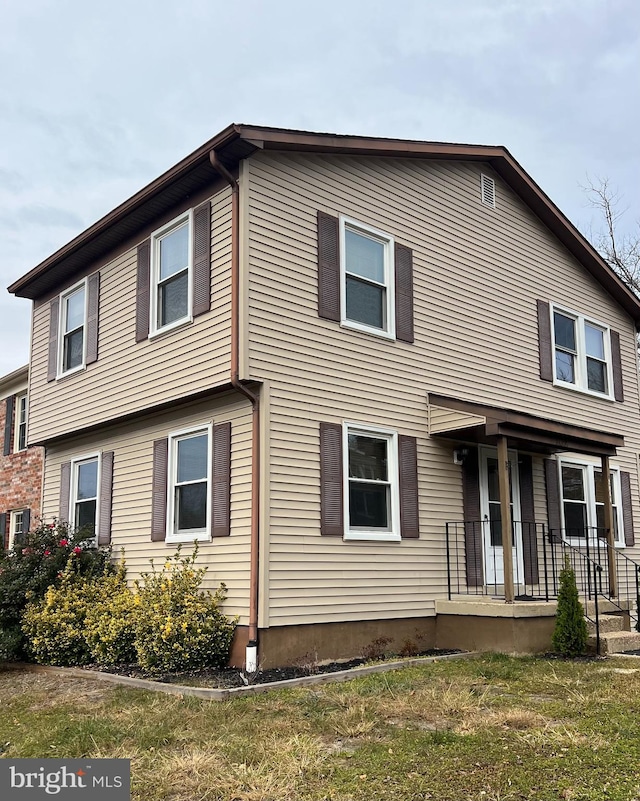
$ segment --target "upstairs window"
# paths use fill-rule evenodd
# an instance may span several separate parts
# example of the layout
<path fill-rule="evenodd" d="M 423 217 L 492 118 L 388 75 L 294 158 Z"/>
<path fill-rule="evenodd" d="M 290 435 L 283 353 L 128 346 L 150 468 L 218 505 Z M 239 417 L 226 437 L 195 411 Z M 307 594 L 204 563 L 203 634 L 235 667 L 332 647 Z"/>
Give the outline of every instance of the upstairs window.
<path fill-rule="evenodd" d="M 60 331 L 59 374 L 62 375 L 83 368 L 85 361 L 86 295 L 86 282 L 84 281 L 61 295 L 60 303 Z"/>
<path fill-rule="evenodd" d="M 393 238 L 368 226 L 341 217 L 340 222 L 340 239 L 342 284 L 341 301 L 341 323 L 346 326 L 391 338 L 395 338 L 394 292 L 394 245 Z"/>
<path fill-rule="evenodd" d="M 173 328 L 191 320 L 192 242 L 192 215 L 190 212 L 173 221 L 151 236 L 152 280 L 151 305 L 151 333 L 159 333 Z"/>
<path fill-rule="evenodd" d="M 552 316 L 552 330 L 554 354 L 554 380 L 556 384 L 607 397 L 612 397 L 612 367 L 610 333 L 609 328 L 577 314 L 555 307 Z"/>
<path fill-rule="evenodd" d="M 14 448 L 14 452 L 26 449 L 27 435 L 27 393 L 25 392 L 16 396 L 15 405 L 15 420 L 14 429 L 15 435 Z"/>

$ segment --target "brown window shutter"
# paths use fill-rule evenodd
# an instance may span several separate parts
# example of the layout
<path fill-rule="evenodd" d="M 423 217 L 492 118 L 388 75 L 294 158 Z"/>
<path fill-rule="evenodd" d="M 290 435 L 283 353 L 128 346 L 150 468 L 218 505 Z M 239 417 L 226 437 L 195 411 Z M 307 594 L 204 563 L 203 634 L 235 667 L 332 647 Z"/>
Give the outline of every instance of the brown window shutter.
<path fill-rule="evenodd" d="M 320 473 L 321 495 L 321 535 L 343 537 L 344 527 L 343 504 L 343 480 L 342 425 L 334 423 L 320 423 Z"/>
<path fill-rule="evenodd" d="M 0 542 L 1 550 L 6 548 L 8 543 L 7 528 L 7 521 L 8 517 L 7 513 L 3 512 L 4 513 L 0 513 Z"/>
<path fill-rule="evenodd" d="M 622 370 L 621 353 L 620 336 L 618 332 L 611 330 L 610 336 L 612 363 L 614 399 L 619 402 L 624 402 L 623 377 Z"/>
<path fill-rule="evenodd" d="M 30 508 L 28 508 L 23 510 L 23 516 L 22 520 L 23 526 L 23 534 L 27 534 L 30 530 L 31 524 L 31 512 Z"/>
<path fill-rule="evenodd" d="M 231 481 L 231 422 L 213 426 L 213 462 L 211 495 L 212 499 L 212 506 L 211 521 L 213 537 L 222 537 L 230 535 L 230 503 Z"/>
<path fill-rule="evenodd" d="M 530 585 L 537 584 L 539 580 L 539 576 L 535 514 L 532 459 L 531 455 L 519 455 L 519 478 L 523 558 L 525 583 Z"/>
<path fill-rule="evenodd" d="M 86 361 L 87 365 L 97 361 L 98 357 L 98 335 L 99 313 L 99 301 L 100 273 L 95 273 L 88 278 L 87 304 Z"/>
<path fill-rule="evenodd" d="M 194 317 L 210 311 L 211 305 L 211 206 L 209 200 L 194 210 L 193 251 L 194 264 L 193 273 L 193 300 L 192 313 Z"/>
<path fill-rule="evenodd" d="M 4 439 L 3 455 L 6 456 L 12 452 L 13 426 L 16 395 L 12 395 L 6 398 L 5 407 L 5 416 Z"/>
<path fill-rule="evenodd" d="M 318 313 L 320 317 L 339 322 L 340 318 L 340 274 L 339 251 L 339 219 L 318 210 L 317 219 L 318 257 Z"/>
<path fill-rule="evenodd" d="M 558 463 L 553 459 L 544 459 L 548 522 L 550 540 L 553 542 L 562 542 L 562 524 Z"/>
<path fill-rule="evenodd" d="M 71 462 L 66 462 L 61 464 L 60 473 L 60 485 L 59 508 L 59 519 L 64 522 L 73 522 L 69 520 L 70 485 L 71 473 Z"/>
<path fill-rule="evenodd" d="M 548 302 L 538 300 L 537 305 L 539 348 L 539 359 L 540 379 L 547 381 L 553 381 L 553 358 L 551 332 L 550 307 Z"/>
<path fill-rule="evenodd" d="M 635 542 L 632 499 L 631 490 L 630 473 L 626 471 L 620 471 L 621 493 L 621 497 L 624 529 L 625 545 L 630 546 L 634 546 Z"/>
<path fill-rule="evenodd" d="M 102 453 L 101 464 L 100 497 L 99 504 L 98 537 L 98 545 L 109 545 L 111 541 L 112 501 L 113 472 L 114 458 L 114 451 Z"/>
<path fill-rule="evenodd" d="M 419 538 L 418 479 L 417 466 L 417 438 L 399 434 L 398 439 L 399 481 L 400 504 L 401 538 Z"/>
<path fill-rule="evenodd" d="M 50 301 L 49 347 L 48 350 L 48 360 L 47 381 L 50 382 L 55 380 L 57 376 L 58 352 L 59 309 L 59 298 L 57 297 Z"/>
<path fill-rule="evenodd" d="M 413 274 L 413 251 L 407 247 L 396 243 L 395 248 L 395 305 L 396 339 L 410 343 L 414 343 Z"/>
<path fill-rule="evenodd" d="M 168 438 L 154 440 L 153 447 L 152 505 L 151 541 L 164 541 L 166 537 L 167 521 L 166 517 L 167 507 L 168 448 Z"/>
<path fill-rule="evenodd" d="M 467 455 L 462 466 L 462 479 L 463 501 L 466 565 L 466 580 L 468 586 L 484 586 L 484 575 L 480 494 L 478 454 L 477 448 L 469 447 Z"/>
<path fill-rule="evenodd" d="M 137 273 L 136 296 L 136 343 L 148 339 L 149 331 L 150 289 L 150 240 L 147 240 L 139 245 L 137 251 Z"/>

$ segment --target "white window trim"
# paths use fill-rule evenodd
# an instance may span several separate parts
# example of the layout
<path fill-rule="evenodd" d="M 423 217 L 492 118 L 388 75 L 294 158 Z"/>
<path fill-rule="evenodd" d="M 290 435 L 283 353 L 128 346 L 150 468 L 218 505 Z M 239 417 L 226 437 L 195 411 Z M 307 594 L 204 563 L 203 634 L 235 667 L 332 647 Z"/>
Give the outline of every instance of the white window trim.
<path fill-rule="evenodd" d="M 388 234 L 363 223 L 344 216 L 339 216 L 340 284 L 341 326 L 387 339 L 395 340 L 396 336 L 395 313 L 395 274 L 394 251 L 394 238 Z M 385 246 L 385 274 L 386 312 L 387 326 L 386 330 L 376 328 L 347 318 L 346 313 L 346 247 L 345 232 L 347 228 L 380 241 Z"/>
<path fill-rule="evenodd" d="M 99 534 L 101 473 L 102 463 L 102 452 L 96 452 L 74 457 L 71 461 L 71 475 L 69 497 L 69 523 L 75 529 L 76 510 L 75 507 L 77 496 L 77 482 L 78 472 L 77 468 L 79 464 L 94 460 L 98 461 L 97 462 L 96 493 L 95 532 L 94 540 L 97 544 Z"/>
<path fill-rule="evenodd" d="M 558 304 L 550 303 L 550 316 L 552 351 L 553 379 L 554 385 L 602 399 L 614 401 L 610 327 L 588 316 L 580 314 Z M 576 321 L 576 346 L 575 383 L 563 381 L 557 377 L 556 368 L 556 350 L 554 317 L 555 311 Z M 589 389 L 587 385 L 587 359 L 584 327 L 585 322 L 602 330 L 603 334 L 607 379 L 608 393 L 602 393 Z"/>
<path fill-rule="evenodd" d="M 374 541 L 401 542 L 399 486 L 398 438 L 397 431 L 373 425 L 344 421 L 343 426 L 343 498 L 344 520 L 344 541 Z M 387 531 L 371 530 L 373 531 L 351 530 L 349 520 L 349 454 L 348 437 L 349 433 L 388 439 L 388 471 L 390 490 L 390 516 L 391 530 Z"/>
<path fill-rule="evenodd" d="M 87 331 L 88 305 L 88 278 L 84 279 L 61 293 L 59 297 L 58 341 L 57 378 L 65 377 L 76 373 L 86 369 Z M 69 370 L 64 370 L 64 343 L 65 333 L 64 329 L 65 307 L 65 300 L 81 288 L 84 288 L 84 307 L 83 330 L 83 345 L 82 360 L 81 364 L 76 367 Z"/>
<path fill-rule="evenodd" d="M 566 529 L 564 511 L 564 500 L 562 484 L 562 465 L 584 468 L 587 468 L 587 479 L 585 489 L 585 496 L 587 512 L 587 525 L 590 531 L 597 528 L 595 491 L 594 470 L 601 470 L 602 466 L 600 461 L 586 458 L 570 457 L 557 457 L 561 522 L 562 522 L 563 540 L 573 547 L 585 547 L 585 540 L 574 537 L 566 537 L 564 533 Z M 614 542 L 615 548 L 625 548 L 624 518 L 622 505 L 623 503 L 621 490 L 620 467 L 611 465 L 610 470 L 614 486 L 615 496 L 617 500 L 615 512 L 617 519 L 618 540 Z M 595 542 L 595 540 L 590 540 L 590 544 Z"/>
<path fill-rule="evenodd" d="M 168 435 L 167 493 L 166 543 L 190 543 L 196 541 L 211 541 L 212 506 L 211 501 L 212 479 L 212 447 L 213 423 L 209 422 L 173 432 Z M 204 530 L 197 530 L 193 533 L 181 534 L 174 530 L 175 496 L 175 481 L 177 466 L 176 452 L 177 452 L 176 444 L 179 439 L 199 433 L 207 433 L 207 509 L 206 526 Z"/>
<path fill-rule="evenodd" d="M 150 261 L 150 282 L 149 339 L 165 334 L 192 322 L 193 272 L 193 209 L 188 210 L 152 233 L 150 240 L 151 244 Z M 164 326 L 158 327 L 157 321 L 158 303 L 159 265 L 159 252 L 158 241 L 172 230 L 181 226 L 186 220 L 188 225 L 188 255 L 187 274 L 188 278 L 187 301 L 187 315 Z"/>
<path fill-rule="evenodd" d="M 16 520 L 18 515 L 24 516 L 25 509 L 19 509 L 10 511 L 10 522 L 9 529 L 8 550 L 12 550 L 14 546 L 15 538 L 15 534 Z M 22 517 L 22 525 L 24 528 L 24 517 Z"/>
<path fill-rule="evenodd" d="M 28 394 L 26 390 L 17 394 L 15 399 L 14 414 L 14 453 L 25 451 L 27 450 L 26 429 L 28 421 Z M 25 444 L 24 448 L 19 448 L 19 440 L 21 401 L 24 399 L 25 405 Z"/>

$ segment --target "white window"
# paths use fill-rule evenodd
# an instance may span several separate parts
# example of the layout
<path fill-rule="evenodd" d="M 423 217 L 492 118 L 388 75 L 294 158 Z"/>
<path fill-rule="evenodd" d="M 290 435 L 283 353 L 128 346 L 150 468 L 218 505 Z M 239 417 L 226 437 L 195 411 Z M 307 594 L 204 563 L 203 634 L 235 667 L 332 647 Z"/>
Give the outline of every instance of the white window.
<path fill-rule="evenodd" d="M 604 509 L 604 487 L 602 470 L 597 464 L 564 458 L 559 460 L 560 483 L 564 537 L 571 544 L 578 545 L 597 542 L 598 538 L 604 539 L 606 535 Z M 624 534 L 621 498 L 620 474 L 618 468 L 611 468 L 611 494 L 613 510 L 614 540 L 617 545 L 624 545 Z"/>
<path fill-rule="evenodd" d="M 613 399 L 612 383 L 610 332 L 608 327 L 577 314 L 558 307 L 552 307 L 552 330 L 554 349 L 554 382 L 558 385 L 591 393 Z"/>
<path fill-rule="evenodd" d="M 24 531 L 24 510 L 17 510 L 10 513 L 10 524 L 8 546 L 9 550 L 13 549 L 15 545 L 20 542 Z"/>
<path fill-rule="evenodd" d="M 60 300 L 58 374 L 63 375 L 83 368 L 85 364 L 86 344 L 86 316 L 87 312 L 86 303 L 87 293 L 85 280 L 61 295 Z"/>
<path fill-rule="evenodd" d="M 74 528 L 89 533 L 97 534 L 98 489 L 99 485 L 99 467 L 100 457 L 96 454 L 72 461 L 70 510 Z"/>
<path fill-rule="evenodd" d="M 25 392 L 16 396 L 15 405 L 14 438 L 14 452 L 21 451 L 26 449 L 27 421 L 27 393 Z"/>
<path fill-rule="evenodd" d="M 342 325 L 389 338 L 395 338 L 394 269 L 394 241 L 392 237 L 363 224 L 341 217 L 340 222 L 340 256 L 342 291 L 341 296 L 341 321 Z"/>
<path fill-rule="evenodd" d="M 343 455 L 344 461 L 344 481 L 345 539 L 360 540 L 382 540 L 397 541 L 401 540 L 399 506 L 397 439 L 396 432 L 376 427 L 347 423 L 344 427 Z"/>
<path fill-rule="evenodd" d="M 192 250 L 192 213 L 190 210 L 151 235 L 151 273 L 152 277 L 150 317 L 151 323 L 150 334 L 165 332 L 191 320 L 192 270 L 193 257 Z"/>
<path fill-rule="evenodd" d="M 188 541 L 209 539 L 211 527 L 211 437 L 212 429 L 210 425 L 202 428 L 180 432 L 169 436 L 169 451 L 168 512 L 167 541 Z"/>

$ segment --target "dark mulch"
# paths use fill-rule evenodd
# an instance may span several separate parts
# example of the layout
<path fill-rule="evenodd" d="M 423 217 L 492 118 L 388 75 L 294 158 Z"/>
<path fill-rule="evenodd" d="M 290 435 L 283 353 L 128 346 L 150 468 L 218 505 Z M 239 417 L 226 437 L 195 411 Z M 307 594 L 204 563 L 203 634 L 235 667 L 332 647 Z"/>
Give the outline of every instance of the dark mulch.
<path fill-rule="evenodd" d="M 85 668 L 125 676 L 149 679 L 161 682 L 225 689 L 254 684 L 259 684 L 309 676 L 336 672 L 358 667 L 376 660 L 359 658 L 343 662 L 334 662 L 327 664 L 317 665 L 292 666 L 260 670 L 253 674 L 248 674 L 236 668 L 207 668 L 177 673 L 160 674 L 151 676 L 136 665 L 124 665 L 105 667 L 94 665 L 86 665 Z M 440 656 L 461 652 L 454 649 L 430 649 L 411 656 L 411 657 Z M 401 656 L 389 656 L 380 658 L 380 662 L 406 658 Z"/>

